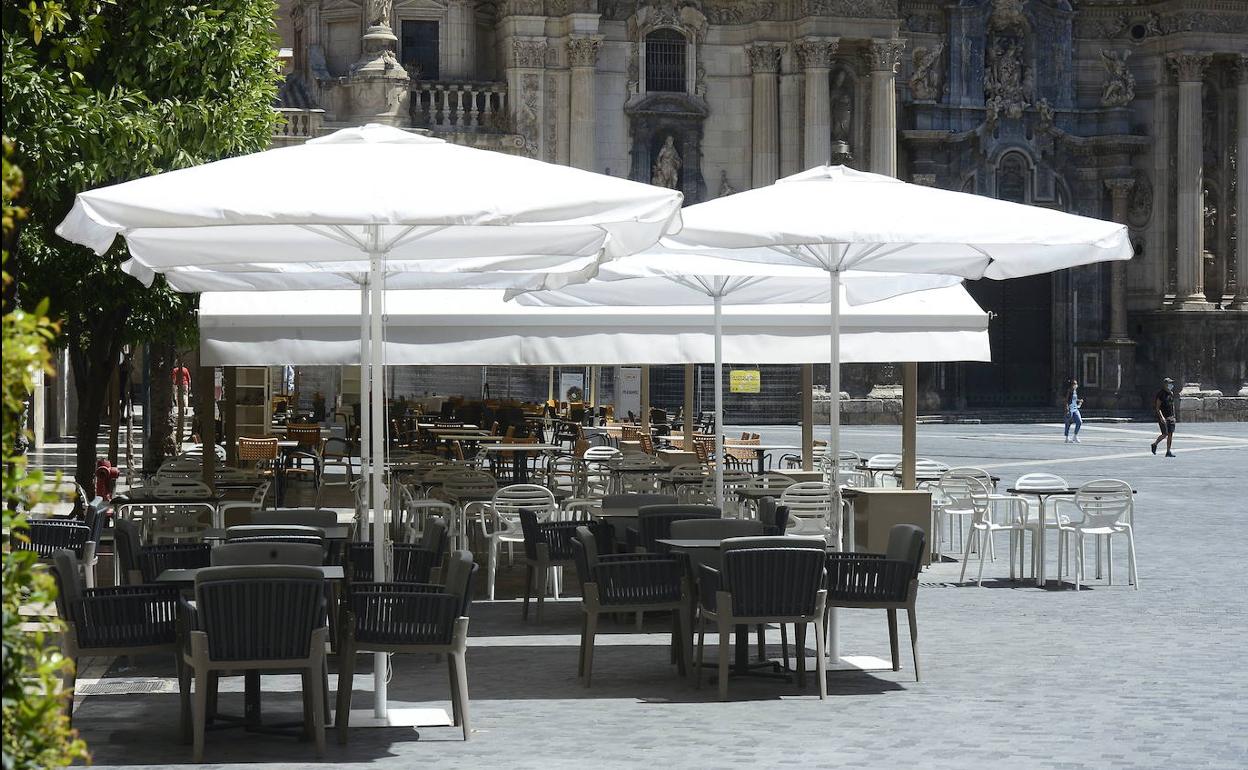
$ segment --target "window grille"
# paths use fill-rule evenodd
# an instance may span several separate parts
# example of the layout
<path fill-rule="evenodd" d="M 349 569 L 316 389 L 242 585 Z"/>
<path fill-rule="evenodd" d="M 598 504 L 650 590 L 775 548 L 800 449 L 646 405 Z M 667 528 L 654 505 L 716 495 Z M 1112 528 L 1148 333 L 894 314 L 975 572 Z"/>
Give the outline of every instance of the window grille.
<path fill-rule="evenodd" d="M 646 35 L 645 42 L 646 92 L 672 92 L 683 93 L 687 91 L 686 76 L 687 41 L 683 34 L 672 29 L 658 29 Z"/>

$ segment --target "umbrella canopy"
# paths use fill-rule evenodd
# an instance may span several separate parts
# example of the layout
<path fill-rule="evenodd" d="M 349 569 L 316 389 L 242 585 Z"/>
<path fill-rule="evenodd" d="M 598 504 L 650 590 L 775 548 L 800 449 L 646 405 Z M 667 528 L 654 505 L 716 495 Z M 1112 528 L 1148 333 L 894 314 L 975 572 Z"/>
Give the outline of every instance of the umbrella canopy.
<path fill-rule="evenodd" d="M 969 279 L 1019 277 L 1103 261 L 1129 259 L 1133 253 L 1125 225 L 974 195 L 906 183 L 891 177 L 857 171 L 843 166 L 820 166 L 783 179 L 772 185 L 719 198 L 685 209 L 683 230 L 663 243 L 666 248 L 719 253 L 728 258 L 769 263 L 806 265 L 834 271 L 856 270 L 957 275 Z"/>
<path fill-rule="evenodd" d="M 539 307 L 504 301 L 503 290 L 386 291 L 385 361 L 394 365 L 656 365 L 712 362 L 714 346 L 712 308 L 708 305 Z M 201 360 L 209 366 L 320 365 L 360 365 L 360 302 L 354 294 L 335 291 L 209 292 L 201 295 L 199 313 Z M 840 330 L 843 362 L 931 361 L 989 361 L 988 318 L 962 286 L 951 286 L 846 308 Z M 826 363 L 827 298 L 818 298 L 825 304 L 725 305 L 722 318 L 724 361 L 758 364 Z"/>
<path fill-rule="evenodd" d="M 679 227 L 680 192 L 524 158 L 469 148 L 386 126 L 370 125 L 342 130 L 299 146 L 271 150 L 161 174 L 79 194 L 57 233 L 103 254 L 121 234 L 131 254 L 122 269 L 149 284 L 157 273 L 170 273 L 176 289 L 193 290 L 204 272 L 218 271 L 240 289 L 271 287 L 275 275 L 312 274 L 337 286 L 363 289 L 361 334 L 372 420 L 363 420 L 362 476 L 369 478 L 369 505 L 374 514 L 374 574 L 385 576 L 382 463 L 385 446 L 381 429 L 367 433 L 369 425 L 384 426 L 382 296 L 388 278 L 400 283 L 407 274 L 496 272 L 485 285 L 508 285 L 497 271 L 518 271 L 513 286 L 522 286 L 531 271 L 548 271 L 553 282 L 582 280 L 597 262 L 641 250 Z M 385 717 L 385 660 L 379 653 L 374 681 L 377 717 Z"/>
<path fill-rule="evenodd" d="M 562 269 L 569 258 L 580 258 L 579 266 L 645 249 L 662 235 L 679 229 L 680 192 L 511 155 L 465 147 L 387 126 L 369 125 L 345 130 L 300 145 L 241 156 L 81 193 L 57 233 L 104 254 L 118 234 L 125 237 L 131 256 L 123 269 L 149 283 L 154 274 L 178 269 L 258 274 L 309 272 L 359 276 L 369 272 L 369 255 L 384 253 L 386 273 Z"/>

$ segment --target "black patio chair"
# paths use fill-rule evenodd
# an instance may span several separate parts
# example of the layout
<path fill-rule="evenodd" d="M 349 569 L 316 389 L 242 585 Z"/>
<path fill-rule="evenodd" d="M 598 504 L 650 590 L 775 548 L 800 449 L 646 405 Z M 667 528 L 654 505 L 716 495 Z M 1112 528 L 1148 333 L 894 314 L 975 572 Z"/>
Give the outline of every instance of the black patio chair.
<path fill-rule="evenodd" d="M 524 553 L 522 560 L 526 567 L 525 592 L 522 611 L 522 619 L 527 621 L 531 597 L 536 593 L 536 621 L 541 624 L 548 577 L 553 566 L 569 567 L 574 565 L 572 543 L 577 528 L 583 526 L 592 531 L 599 551 L 609 550 L 611 543 L 611 528 L 609 524 L 599 521 L 573 521 L 539 522 L 535 511 L 523 509 L 519 512 L 524 541 Z"/>

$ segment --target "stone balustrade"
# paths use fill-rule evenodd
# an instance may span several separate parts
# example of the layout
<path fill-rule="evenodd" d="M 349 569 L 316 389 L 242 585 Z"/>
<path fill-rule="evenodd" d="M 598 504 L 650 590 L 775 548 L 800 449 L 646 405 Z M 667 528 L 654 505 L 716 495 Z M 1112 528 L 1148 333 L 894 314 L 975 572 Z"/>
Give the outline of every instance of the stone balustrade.
<path fill-rule="evenodd" d="M 500 82 L 433 82 L 417 82 L 412 89 L 409 108 L 411 121 L 414 126 L 438 130 L 473 131 L 505 131 L 508 119 L 507 106 L 507 84 Z"/>
<path fill-rule="evenodd" d="M 300 143 L 319 134 L 323 123 L 324 109 L 285 108 L 275 108 L 280 118 L 274 130 L 273 142 L 274 146 L 280 146 Z"/>

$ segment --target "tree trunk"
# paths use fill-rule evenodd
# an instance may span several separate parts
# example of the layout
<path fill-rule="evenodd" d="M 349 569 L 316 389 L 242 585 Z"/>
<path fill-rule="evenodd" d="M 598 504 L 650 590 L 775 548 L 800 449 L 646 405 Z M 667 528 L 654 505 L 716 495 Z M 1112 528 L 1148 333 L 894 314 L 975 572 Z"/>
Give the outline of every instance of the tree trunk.
<path fill-rule="evenodd" d="M 88 345 L 84 348 L 76 343 L 83 338 L 76 335 L 69 348 L 69 357 L 73 372 L 77 401 L 75 442 L 76 446 L 75 479 L 90 496 L 94 486 L 94 479 L 101 423 L 110 389 L 110 375 L 115 368 L 113 364 L 120 352 L 120 342 L 108 337 L 93 333 L 88 338 Z"/>
<path fill-rule="evenodd" d="M 167 457 L 173 455 L 173 423 L 171 417 L 173 397 L 170 373 L 173 365 L 175 347 L 169 342 L 151 343 L 147 364 L 148 368 L 149 396 L 148 401 L 150 432 L 144 439 L 144 472 L 154 474 Z"/>
<path fill-rule="evenodd" d="M 108 379 L 107 410 L 109 425 L 108 457 L 110 464 L 114 467 L 118 466 L 119 458 L 120 428 L 120 373 L 117 367 L 113 365 L 113 370 Z"/>

